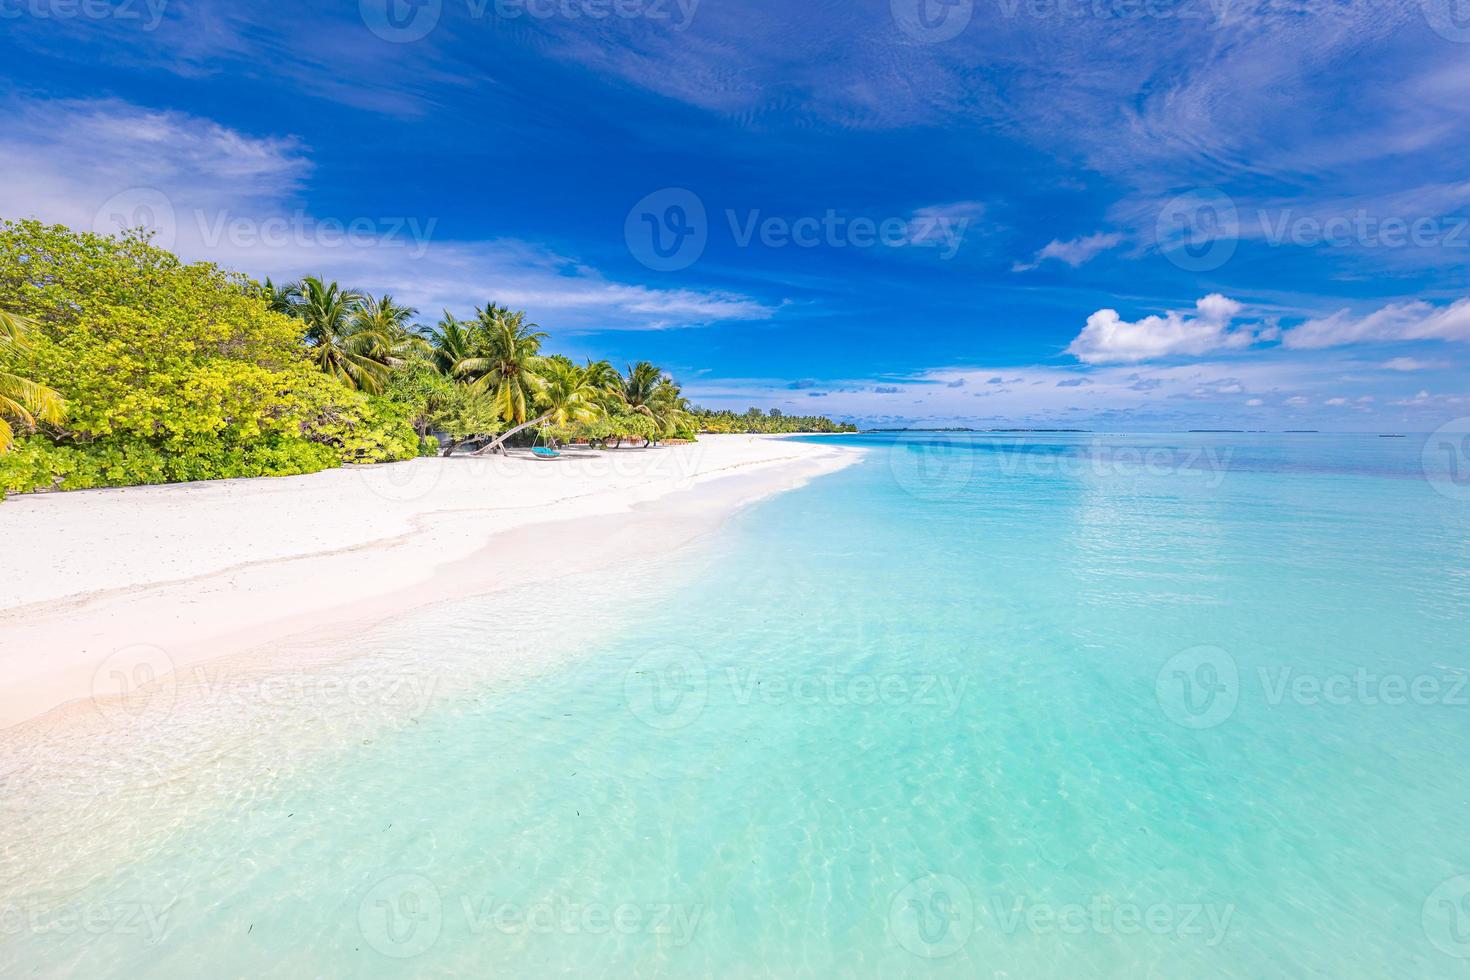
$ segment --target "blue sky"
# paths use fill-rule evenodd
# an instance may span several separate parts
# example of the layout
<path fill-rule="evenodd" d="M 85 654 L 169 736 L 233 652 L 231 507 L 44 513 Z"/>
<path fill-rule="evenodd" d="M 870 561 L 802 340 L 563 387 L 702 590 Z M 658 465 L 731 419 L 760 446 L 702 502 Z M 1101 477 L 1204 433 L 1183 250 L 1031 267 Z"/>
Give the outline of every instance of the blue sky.
<path fill-rule="evenodd" d="M 1102 429 L 1221 427 L 1423 431 L 1469 413 L 1470 288 L 1470 27 L 1448 0 L 1247 4 L 1238 0 L 906 0 L 814 3 L 714 0 L 371 0 L 315 5 L 167 0 L 0 0 L 1 212 L 102 230 L 142 221 L 178 252 L 276 279 L 317 273 L 412 302 L 425 322 L 493 300 L 525 308 L 571 355 L 659 361 L 705 406 L 816 411 L 873 424 L 1063 425 Z"/>

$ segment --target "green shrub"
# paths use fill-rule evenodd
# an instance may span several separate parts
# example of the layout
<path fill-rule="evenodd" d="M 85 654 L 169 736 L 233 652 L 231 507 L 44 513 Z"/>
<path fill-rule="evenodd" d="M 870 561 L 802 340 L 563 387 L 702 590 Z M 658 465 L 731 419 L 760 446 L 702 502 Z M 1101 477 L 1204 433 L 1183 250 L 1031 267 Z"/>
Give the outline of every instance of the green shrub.
<path fill-rule="evenodd" d="M 18 441 L 12 452 L 0 456 L 0 492 L 71 490 L 247 477 L 299 475 L 339 466 L 340 457 L 332 447 L 298 438 L 274 438 L 243 446 L 196 446 L 182 452 L 165 451 L 145 441 L 111 441 L 85 445 L 59 445 L 34 437 Z"/>

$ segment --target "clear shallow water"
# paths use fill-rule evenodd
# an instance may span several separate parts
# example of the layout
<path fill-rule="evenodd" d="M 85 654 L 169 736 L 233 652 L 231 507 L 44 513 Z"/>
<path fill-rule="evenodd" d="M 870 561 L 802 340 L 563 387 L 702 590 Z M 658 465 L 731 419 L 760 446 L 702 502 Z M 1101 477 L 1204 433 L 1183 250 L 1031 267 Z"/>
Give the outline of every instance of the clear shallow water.
<path fill-rule="evenodd" d="M 716 536 L 674 562 L 426 612 L 361 637 L 357 660 L 320 659 L 295 686 L 252 686 L 136 729 L 114 727 L 84 750 L 43 740 L 0 764 L 0 975 L 521 975 L 1454 977 L 1470 968 L 1470 795 L 1470 649 L 1470 487 L 1423 479 L 1422 437 L 1200 436 L 863 437 L 865 462 L 744 512 Z M 489 665 L 533 653 L 511 679 Z"/>

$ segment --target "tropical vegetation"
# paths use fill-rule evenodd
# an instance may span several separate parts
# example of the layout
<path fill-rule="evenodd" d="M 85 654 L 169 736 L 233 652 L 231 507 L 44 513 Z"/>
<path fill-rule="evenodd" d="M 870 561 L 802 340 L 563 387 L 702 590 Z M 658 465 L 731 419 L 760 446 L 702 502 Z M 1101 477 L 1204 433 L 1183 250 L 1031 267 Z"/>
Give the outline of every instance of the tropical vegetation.
<path fill-rule="evenodd" d="M 753 407 L 741 415 L 728 410 L 714 411 L 699 409 L 695 410 L 695 418 L 702 432 L 715 433 L 750 433 L 773 434 L 796 433 L 843 433 L 858 432 L 857 427 L 850 423 L 836 423 L 824 416 L 807 416 L 783 414 L 780 409 L 773 408 L 766 412 Z"/>
<path fill-rule="evenodd" d="M 387 295 L 373 296 L 316 276 L 288 283 L 258 282 L 207 263 L 185 263 L 138 232 L 110 238 L 26 221 L 0 223 L 0 493 L 304 473 L 348 463 L 384 462 L 437 453 L 501 453 L 518 441 L 650 446 L 712 432 L 839 431 L 829 419 L 752 411 L 744 415 L 695 409 L 670 375 L 646 360 L 619 370 L 606 360 L 580 363 L 543 349 L 549 335 L 522 312 L 489 302 L 462 319 L 446 311 L 432 328 L 416 325 L 417 311 Z"/>

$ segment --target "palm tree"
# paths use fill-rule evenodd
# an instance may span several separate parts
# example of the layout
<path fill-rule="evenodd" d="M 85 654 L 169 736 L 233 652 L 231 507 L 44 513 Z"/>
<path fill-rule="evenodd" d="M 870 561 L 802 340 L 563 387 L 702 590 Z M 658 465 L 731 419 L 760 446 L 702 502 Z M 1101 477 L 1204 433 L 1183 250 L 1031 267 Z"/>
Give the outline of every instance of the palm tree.
<path fill-rule="evenodd" d="M 643 361 L 629 367 L 621 386 L 621 394 L 628 409 L 639 414 L 648 414 L 647 410 L 650 403 L 655 397 L 659 385 L 664 377 L 661 371 L 649 362 Z"/>
<path fill-rule="evenodd" d="M 293 282 L 278 286 L 268 276 L 261 286 L 261 293 L 268 307 L 274 312 L 293 315 L 295 306 L 300 296 L 300 284 Z"/>
<path fill-rule="evenodd" d="M 647 417 L 654 423 L 656 435 L 647 440 L 650 444 L 672 433 L 690 421 L 689 403 L 681 394 L 677 384 L 653 364 L 645 361 L 628 367 L 627 375 L 619 380 L 616 394 L 624 411 Z"/>
<path fill-rule="evenodd" d="M 418 311 L 395 302 L 390 294 L 379 297 L 367 296 L 351 316 L 352 330 L 380 336 L 386 339 L 386 346 L 375 353 L 378 359 L 391 366 L 397 366 L 415 355 L 429 352 L 430 346 L 423 336 L 411 326 L 411 321 Z"/>
<path fill-rule="evenodd" d="M 541 343 L 547 335 L 534 324 L 526 323 L 522 312 L 511 313 L 493 305 L 477 312 L 475 354 L 458 362 L 456 373 L 460 376 L 470 378 L 472 391 L 487 393 L 501 418 L 514 426 L 476 454 L 503 450 L 503 444 L 510 436 L 527 427 L 542 422 L 544 418 L 528 419 L 528 410 L 534 406 L 545 384 L 539 373 L 544 368 L 544 360 L 539 353 Z"/>
<path fill-rule="evenodd" d="M 597 391 L 586 371 L 564 358 L 548 358 L 541 371 L 544 385 L 540 394 L 539 406 L 543 413 L 540 419 L 553 426 L 563 428 L 573 424 L 592 420 L 599 411 L 595 398 Z"/>
<path fill-rule="evenodd" d="M 375 394 L 380 393 L 389 369 L 388 359 L 393 345 L 393 338 L 360 321 L 357 316 L 366 302 L 364 295 L 354 290 L 343 289 L 335 282 L 327 283 L 317 277 L 308 277 L 295 284 L 296 299 L 291 304 L 291 314 L 304 323 L 307 342 L 312 347 L 312 355 L 322 371 L 337 378 L 349 387 Z"/>
<path fill-rule="evenodd" d="M 476 341 L 475 324 L 458 320 L 445 309 L 443 317 L 435 327 L 427 330 L 428 341 L 432 349 L 431 358 L 436 367 L 441 373 L 453 377 L 463 377 L 459 365 L 476 355 Z"/>
<path fill-rule="evenodd" d="M 0 370 L 0 454 L 9 451 L 14 441 L 13 429 L 6 417 L 18 419 L 25 428 L 33 430 L 38 420 L 56 424 L 63 420 L 66 409 L 64 400 L 58 392 L 25 378 Z M 0 353 L 10 350 L 23 352 L 29 345 L 25 335 L 36 325 L 26 318 L 0 310 Z"/>

